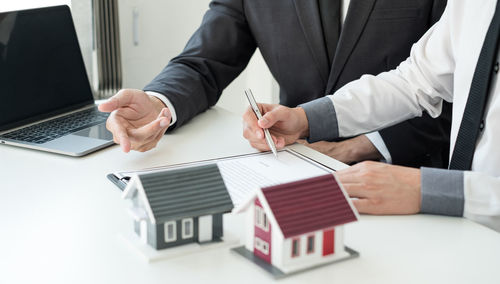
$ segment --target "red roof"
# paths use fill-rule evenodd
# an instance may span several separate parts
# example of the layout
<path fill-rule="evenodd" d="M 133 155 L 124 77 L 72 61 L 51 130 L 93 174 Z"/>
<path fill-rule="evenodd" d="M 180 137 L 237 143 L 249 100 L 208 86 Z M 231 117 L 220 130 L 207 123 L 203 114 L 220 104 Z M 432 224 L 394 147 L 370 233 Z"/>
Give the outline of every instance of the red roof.
<path fill-rule="evenodd" d="M 262 191 L 286 239 L 287 238 L 311 232 L 352 222 L 357 220 L 356 216 L 335 179 L 332 175 L 322 176 L 285 184 L 263 188 Z"/>

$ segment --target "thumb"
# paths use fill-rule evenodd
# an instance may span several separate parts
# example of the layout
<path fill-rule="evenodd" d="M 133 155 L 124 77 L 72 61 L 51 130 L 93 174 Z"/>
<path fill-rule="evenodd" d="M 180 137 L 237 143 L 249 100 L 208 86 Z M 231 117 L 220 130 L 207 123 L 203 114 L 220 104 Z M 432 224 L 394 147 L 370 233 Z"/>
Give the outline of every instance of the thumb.
<path fill-rule="evenodd" d="M 122 150 L 126 153 L 130 152 L 131 148 L 131 143 L 128 135 L 125 130 L 124 132 L 119 132 L 121 133 L 117 134 L 118 138 L 117 137 L 118 142 L 121 146 Z"/>
<path fill-rule="evenodd" d="M 160 127 L 163 128 L 169 126 L 172 118 L 170 110 L 167 108 L 163 108 L 160 112 L 157 118 L 159 121 L 160 119 Z"/>
<path fill-rule="evenodd" d="M 258 123 L 261 128 L 266 128 L 264 129 L 270 128 L 275 124 L 280 121 L 286 120 L 287 119 L 289 115 L 291 110 L 289 108 L 282 106 L 278 106 L 265 114 L 258 122 Z"/>
<path fill-rule="evenodd" d="M 170 123 L 169 113 L 167 108 L 164 108 L 156 119 L 149 123 L 139 128 L 135 129 L 129 129 L 129 133 L 137 140 L 146 140 L 151 137 L 157 135 L 161 131 L 165 131 L 168 127 Z"/>

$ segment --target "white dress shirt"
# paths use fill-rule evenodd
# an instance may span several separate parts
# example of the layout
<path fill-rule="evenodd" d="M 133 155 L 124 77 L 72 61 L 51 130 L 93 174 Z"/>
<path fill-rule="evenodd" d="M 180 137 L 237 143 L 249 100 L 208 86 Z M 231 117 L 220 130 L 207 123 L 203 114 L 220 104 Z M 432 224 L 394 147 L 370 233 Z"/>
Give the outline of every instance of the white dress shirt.
<path fill-rule="evenodd" d="M 400 65 L 397 69 L 374 76 L 365 75 L 360 79 L 350 83 L 328 98 L 335 108 L 336 117 L 331 117 L 331 124 L 338 124 L 338 136 L 347 137 L 383 128 L 420 115 L 425 111 L 435 118 L 440 114 L 443 100 L 453 102 L 453 112 L 450 157 L 453 150 L 467 100 L 473 76 L 483 43 L 497 4 L 496 0 L 450 0 L 440 21 L 423 36 L 412 48 L 410 57 Z M 494 74 L 484 119 L 484 128 L 479 135 L 472 165 L 472 171 L 461 172 L 432 169 L 422 169 L 422 207 L 432 208 L 431 213 L 459 214 L 500 231 L 500 142 L 500 83 L 497 79 L 498 68 Z M 319 103 L 312 101 L 311 106 Z"/>

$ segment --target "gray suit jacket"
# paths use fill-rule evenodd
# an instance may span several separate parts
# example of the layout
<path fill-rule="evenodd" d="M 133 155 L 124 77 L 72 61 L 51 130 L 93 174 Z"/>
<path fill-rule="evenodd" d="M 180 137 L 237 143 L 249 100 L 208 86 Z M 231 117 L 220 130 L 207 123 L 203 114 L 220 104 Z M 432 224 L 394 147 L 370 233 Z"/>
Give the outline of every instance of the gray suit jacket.
<path fill-rule="evenodd" d="M 365 74 L 375 74 L 395 68 L 399 63 L 408 57 L 411 46 L 438 20 L 446 4 L 445 0 L 352 0 L 345 21 L 333 64 L 330 70 L 323 37 L 317 0 L 213 0 L 201 25 L 188 42 L 183 52 L 172 60 L 156 78 L 143 89 L 147 91 L 154 91 L 165 95 L 174 105 L 178 117 L 176 128 L 197 114 L 216 104 L 224 88 L 243 71 L 258 46 L 272 74 L 280 86 L 280 104 L 292 107 L 332 93 L 347 83 Z M 396 165 L 444 167 L 447 162 L 451 110 L 446 109 L 441 119 L 433 120 L 427 116 L 411 120 L 389 128 L 380 133 Z"/>

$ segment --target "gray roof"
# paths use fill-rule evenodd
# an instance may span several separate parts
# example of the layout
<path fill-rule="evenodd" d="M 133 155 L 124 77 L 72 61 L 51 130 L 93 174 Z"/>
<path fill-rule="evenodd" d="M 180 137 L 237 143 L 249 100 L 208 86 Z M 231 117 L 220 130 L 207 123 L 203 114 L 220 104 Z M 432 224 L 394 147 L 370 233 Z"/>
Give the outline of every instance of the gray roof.
<path fill-rule="evenodd" d="M 158 173 L 143 174 L 139 176 L 157 224 L 163 223 L 170 220 L 227 212 L 232 210 L 233 204 L 225 185 L 217 165 L 212 163 L 212 165 L 200 166 L 166 171 Z"/>

